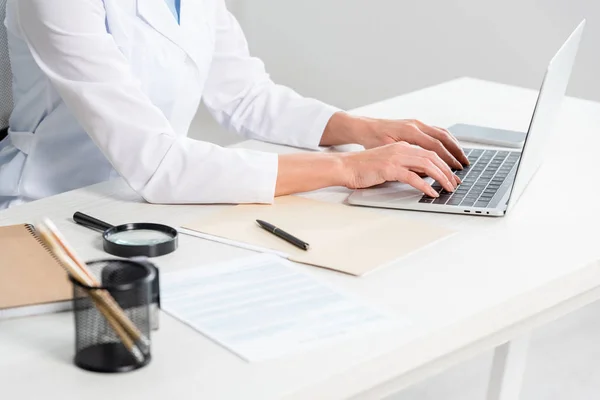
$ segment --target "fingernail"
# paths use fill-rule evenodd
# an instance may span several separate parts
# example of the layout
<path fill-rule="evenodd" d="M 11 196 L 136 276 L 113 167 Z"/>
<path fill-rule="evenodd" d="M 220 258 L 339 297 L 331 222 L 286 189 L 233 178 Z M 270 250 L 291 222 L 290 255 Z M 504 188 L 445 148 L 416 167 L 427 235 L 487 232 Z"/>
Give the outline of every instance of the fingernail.
<path fill-rule="evenodd" d="M 447 183 L 448 186 L 453 188 L 453 189 L 449 191 L 455 191 L 453 190 L 457 187 L 448 180 Z"/>
<path fill-rule="evenodd" d="M 458 184 L 462 184 L 462 180 L 456 175 L 454 175 L 454 176 L 458 182 Z"/>
<path fill-rule="evenodd" d="M 430 197 L 438 198 L 439 197 L 439 193 L 436 191 L 432 189 L 429 195 L 430 195 Z"/>

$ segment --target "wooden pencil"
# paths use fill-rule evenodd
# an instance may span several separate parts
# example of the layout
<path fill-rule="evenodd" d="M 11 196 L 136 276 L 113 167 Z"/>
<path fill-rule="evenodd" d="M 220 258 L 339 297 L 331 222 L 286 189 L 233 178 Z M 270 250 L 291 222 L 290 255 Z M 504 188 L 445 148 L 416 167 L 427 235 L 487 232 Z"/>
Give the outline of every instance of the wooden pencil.
<path fill-rule="evenodd" d="M 145 358 L 144 354 L 140 350 L 133 340 L 127 333 L 124 329 L 122 325 L 115 319 L 112 313 L 108 310 L 103 302 L 97 302 L 96 306 L 99 310 L 104 316 L 110 325 L 122 342 L 127 349 L 134 357 L 138 363 L 144 362 Z M 89 290 L 88 293 L 91 294 L 92 290 Z"/>
<path fill-rule="evenodd" d="M 46 218 L 42 222 L 48 233 L 54 240 L 55 244 L 59 246 L 73 261 L 78 268 L 87 278 L 84 284 L 91 287 L 97 287 L 101 286 L 99 281 L 95 277 L 89 270 L 86 264 L 76 254 L 74 250 L 70 248 L 65 240 L 60 233 L 58 229 L 50 220 Z M 104 291 L 99 291 L 99 295 L 105 300 L 109 309 L 115 313 L 117 320 L 122 322 L 124 328 L 133 338 L 136 343 L 145 354 L 149 353 L 150 347 L 150 340 L 144 336 L 125 314 L 121 308 L 108 292 Z"/>
<path fill-rule="evenodd" d="M 144 362 L 144 356 L 136 344 L 135 338 L 131 337 L 125 326 L 125 321 L 132 325 L 131 321 L 127 317 L 122 310 L 117 314 L 115 307 L 107 302 L 106 295 L 111 296 L 103 290 L 87 289 L 87 287 L 94 287 L 91 283 L 89 276 L 82 271 L 78 266 L 57 244 L 53 237 L 49 233 L 45 226 L 41 224 L 37 227 L 40 238 L 44 243 L 53 253 L 66 271 L 69 274 L 78 282 L 82 285 L 94 303 L 96 307 L 102 314 L 124 345 L 139 362 Z M 100 293 L 104 291 L 104 295 Z"/>

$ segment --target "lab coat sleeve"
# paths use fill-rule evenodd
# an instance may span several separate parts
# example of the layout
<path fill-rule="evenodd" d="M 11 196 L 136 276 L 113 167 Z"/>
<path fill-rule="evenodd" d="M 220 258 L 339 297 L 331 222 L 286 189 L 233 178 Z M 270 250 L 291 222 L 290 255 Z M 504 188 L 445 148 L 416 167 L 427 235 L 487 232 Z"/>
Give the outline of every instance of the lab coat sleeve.
<path fill-rule="evenodd" d="M 48 77 L 76 118 L 117 171 L 135 191 L 151 203 L 269 203 L 273 201 L 278 165 L 278 155 L 241 149 L 227 149 L 211 144 L 175 135 L 168 120 L 143 92 L 140 84 L 106 28 L 103 0 L 18 0 L 18 15 L 19 27 L 37 64 Z M 77 162 L 77 154 L 73 154 L 73 163 Z"/>
<path fill-rule="evenodd" d="M 264 65 L 259 59 L 250 56 L 246 39 L 236 19 L 226 8 L 224 0 L 216 0 L 215 33 L 215 48 L 210 72 L 203 95 L 203 100 L 209 110 L 221 125 L 246 137 L 269 142 L 311 149 L 318 148 L 322 135 L 329 120 L 334 113 L 341 110 L 316 100 L 304 97 L 287 87 L 275 84 L 266 72 Z"/>

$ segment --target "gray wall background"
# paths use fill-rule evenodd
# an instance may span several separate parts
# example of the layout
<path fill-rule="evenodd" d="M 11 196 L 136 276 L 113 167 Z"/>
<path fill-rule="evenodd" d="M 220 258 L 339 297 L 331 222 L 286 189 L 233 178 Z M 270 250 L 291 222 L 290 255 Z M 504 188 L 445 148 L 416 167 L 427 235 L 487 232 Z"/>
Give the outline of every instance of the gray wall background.
<path fill-rule="evenodd" d="M 531 88 L 539 88 L 547 62 L 582 18 L 588 21 L 568 95 L 600 101 L 600 0 L 301 0 L 229 0 L 229 6 L 240 22 L 249 41 L 251 52 L 265 61 L 268 70 L 274 80 L 292 87 L 304 95 L 315 97 L 345 109 L 353 108 L 462 76 L 468 76 Z M 195 137 L 224 144 L 239 140 L 236 136 L 222 132 L 205 113 L 200 112 L 194 130 Z"/>

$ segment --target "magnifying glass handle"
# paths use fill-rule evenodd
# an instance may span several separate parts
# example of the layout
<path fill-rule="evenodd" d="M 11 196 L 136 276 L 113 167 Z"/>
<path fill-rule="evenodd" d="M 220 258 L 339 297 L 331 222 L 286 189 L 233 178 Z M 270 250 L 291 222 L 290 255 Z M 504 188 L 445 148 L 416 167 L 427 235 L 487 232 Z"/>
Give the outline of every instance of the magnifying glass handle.
<path fill-rule="evenodd" d="M 76 212 L 73 216 L 73 220 L 77 223 L 86 227 L 102 232 L 114 227 L 114 226 L 90 216 L 80 212 Z"/>

